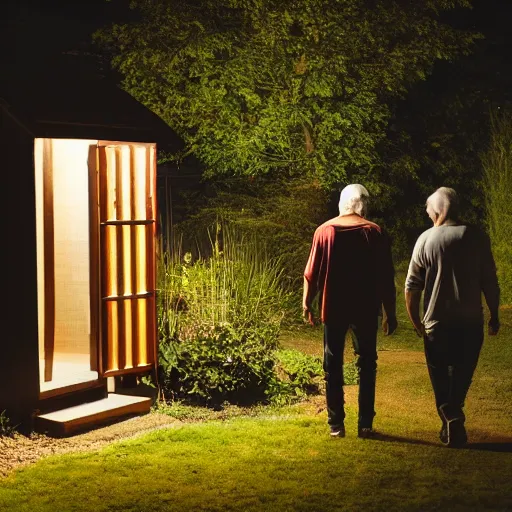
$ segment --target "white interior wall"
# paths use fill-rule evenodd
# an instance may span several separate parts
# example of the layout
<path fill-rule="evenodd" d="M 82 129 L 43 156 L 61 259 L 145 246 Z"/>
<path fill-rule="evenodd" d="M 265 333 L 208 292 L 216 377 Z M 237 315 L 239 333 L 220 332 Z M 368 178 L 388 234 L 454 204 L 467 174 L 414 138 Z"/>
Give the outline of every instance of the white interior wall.
<path fill-rule="evenodd" d="M 90 269 L 89 178 L 88 159 L 90 146 L 98 144 L 96 140 L 81 140 L 51 139 L 51 162 L 53 177 L 53 204 L 55 276 L 55 338 L 53 387 L 58 387 L 58 381 L 64 377 L 59 374 L 58 368 L 65 368 L 60 363 L 72 360 L 82 360 L 84 365 L 89 365 L 90 339 Z M 44 139 L 35 139 L 35 149 L 37 236 L 39 347 L 40 359 L 44 361 L 44 292 L 45 288 L 44 275 L 44 205 L 43 184 L 44 162 Z M 83 381 L 83 375 L 77 370 L 77 382 Z M 67 385 L 73 383 L 69 376 L 65 376 Z"/>

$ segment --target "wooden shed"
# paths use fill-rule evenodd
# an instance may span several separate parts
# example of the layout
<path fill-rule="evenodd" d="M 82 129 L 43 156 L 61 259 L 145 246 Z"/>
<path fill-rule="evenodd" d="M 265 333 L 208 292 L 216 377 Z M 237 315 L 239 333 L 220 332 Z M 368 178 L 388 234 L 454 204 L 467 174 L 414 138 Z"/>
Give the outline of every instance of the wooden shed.
<path fill-rule="evenodd" d="M 3 194 L 8 206 L 3 222 L 6 286 L 0 359 L 0 407 L 14 422 L 62 436 L 101 420 L 150 410 L 150 399 L 118 391 L 125 378 L 152 373 L 157 365 L 156 284 L 156 144 L 172 151 L 181 148 L 181 141 L 159 118 L 120 89 L 103 80 L 77 81 L 48 76 L 7 85 L 3 83 L 0 92 L 0 131 L 3 155 L 0 164 L 4 180 Z"/>

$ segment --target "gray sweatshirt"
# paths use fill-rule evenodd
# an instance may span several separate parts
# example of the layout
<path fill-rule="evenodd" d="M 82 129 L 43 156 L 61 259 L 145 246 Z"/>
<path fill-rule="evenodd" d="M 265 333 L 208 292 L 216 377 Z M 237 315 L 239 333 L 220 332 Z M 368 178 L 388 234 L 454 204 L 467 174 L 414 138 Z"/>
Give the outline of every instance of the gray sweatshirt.
<path fill-rule="evenodd" d="M 449 221 L 443 225 L 431 228 L 421 234 L 415 245 L 409 267 L 405 285 L 406 290 L 424 290 L 424 316 L 422 322 L 427 330 L 439 322 L 451 325 L 483 324 L 482 291 L 492 318 L 498 318 L 499 296 L 500 292 L 496 272 L 495 264 L 488 236 L 476 228 Z"/>

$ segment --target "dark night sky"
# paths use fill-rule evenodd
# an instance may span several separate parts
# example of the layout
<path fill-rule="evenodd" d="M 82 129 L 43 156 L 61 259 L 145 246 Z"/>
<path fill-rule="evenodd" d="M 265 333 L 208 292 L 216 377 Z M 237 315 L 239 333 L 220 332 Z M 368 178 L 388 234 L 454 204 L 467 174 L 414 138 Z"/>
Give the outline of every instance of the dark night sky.
<path fill-rule="evenodd" d="M 120 0 L 84 0 L 76 2 L 71 0 L 48 0 L 39 2 L 35 0 L 3 0 L 1 8 L 2 46 L 11 50 L 15 47 L 21 48 L 27 45 L 37 52 L 54 52 L 60 49 L 67 49 L 79 46 L 80 42 L 88 41 L 90 33 L 96 28 L 108 22 L 125 18 L 130 12 L 126 7 L 126 1 Z M 504 52 L 510 49 L 512 39 L 510 27 L 512 23 L 512 0 L 474 0 L 474 7 L 473 11 L 459 10 L 450 17 L 455 24 L 474 28 L 481 31 L 489 38 L 493 38 Z"/>
<path fill-rule="evenodd" d="M 11 65 L 15 65 L 19 54 L 30 57 L 56 54 L 63 50 L 78 49 L 86 42 L 90 41 L 90 34 L 98 27 L 111 21 L 122 20 L 131 14 L 126 7 L 127 2 L 123 0 L 82 0 L 77 2 L 70 0 L 48 0 L 40 2 L 36 0 L 4 0 L 0 8 L 1 30 L 0 41 L 3 48 L 1 57 Z M 508 57 L 512 46 L 512 0 L 474 0 L 474 7 L 473 11 L 461 10 L 449 15 L 455 24 L 480 30 L 494 42 L 494 51 Z"/>

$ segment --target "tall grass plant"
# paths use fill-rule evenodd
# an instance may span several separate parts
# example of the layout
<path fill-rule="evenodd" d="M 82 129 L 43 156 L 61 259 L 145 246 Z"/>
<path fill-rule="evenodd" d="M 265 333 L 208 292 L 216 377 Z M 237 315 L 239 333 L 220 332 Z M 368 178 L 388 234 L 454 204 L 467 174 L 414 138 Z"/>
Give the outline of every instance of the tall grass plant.
<path fill-rule="evenodd" d="M 502 297 L 502 304 L 512 304 L 512 245 L 509 237 L 512 232 L 512 203 L 511 199 L 512 187 L 512 113 L 507 113 L 491 115 L 491 136 L 489 148 L 482 158 L 484 173 L 484 186 L 486 213 L 486 220 L 496 262 Z"/>
<path fill-rule="evenodd" d="M 278 337 L 281 323 L 291 295 L 285 288 L 280 261 L 269 257 L 256 238 L 238 234 L 231 225 L 217 223 L 214 231 L 208 231 L 210 246 L 208 252 L 194 259 L 190 253 L 182 254 L 178 243 L 172 252 L 161 251 L 159 270 L 159 291 L 158 314 L 159 323 L 161 380 L 167 398 L 188 399 L 212 404 L 227 401 L 234 403 L 252 403 L 266 399 L 271 401 L 278 394 L 297 392 L 279 378 Z"/>
<path fill-rule="evenodd" d="M 215 232 L 207 231 L 210 242 L 210 253 L 201 254 L 193 261 L 191 253 L 182 254 L 179 242 L 174 244 L 171 252 L 161 253 L 159 264 L 160 320 L 160 334 L 165 339 L 189 340 L 196 335 L 198 327 L 213 326 L 227 324 L 243 327 L 265 322 L 274 325 L 280 324 L 290 296 L 283 287 L 282 270 L 279 260 L 269 258 L 264 249 L 256 239 L 238 235 L 230 225 L 217 223 Z"/>

